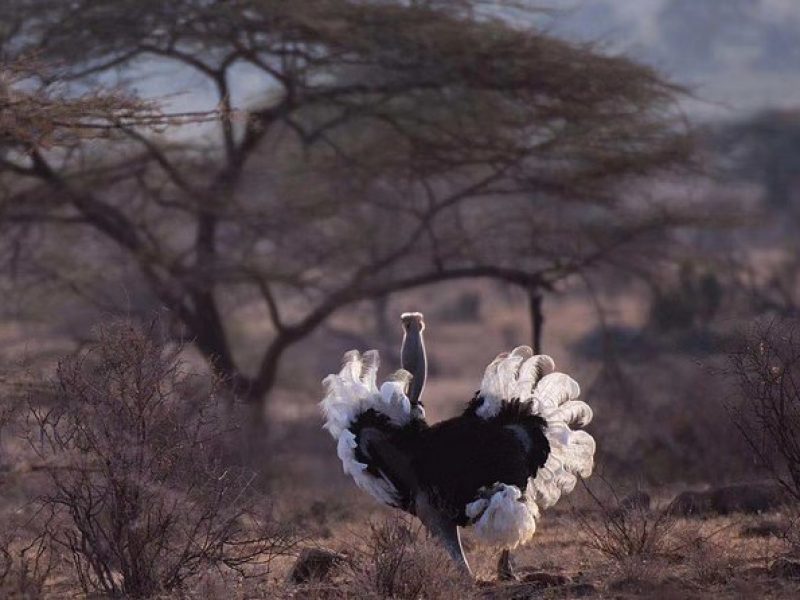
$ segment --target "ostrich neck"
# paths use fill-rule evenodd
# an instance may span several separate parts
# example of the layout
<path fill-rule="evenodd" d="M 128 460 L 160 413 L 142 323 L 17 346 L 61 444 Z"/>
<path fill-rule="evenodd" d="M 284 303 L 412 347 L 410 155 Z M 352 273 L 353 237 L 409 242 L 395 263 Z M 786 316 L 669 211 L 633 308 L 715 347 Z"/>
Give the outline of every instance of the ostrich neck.
<path fill-rule="evenodd" d="M 409 393 L 409 399 L 413 405 L 418 403 L 423 390 L 427 373 L 427 361 L 423 336 L 421 331 L 410 328 L 404 335 L 401 351 L 401 367 L 412 374 L 413 378 L 411 382 Z"/>

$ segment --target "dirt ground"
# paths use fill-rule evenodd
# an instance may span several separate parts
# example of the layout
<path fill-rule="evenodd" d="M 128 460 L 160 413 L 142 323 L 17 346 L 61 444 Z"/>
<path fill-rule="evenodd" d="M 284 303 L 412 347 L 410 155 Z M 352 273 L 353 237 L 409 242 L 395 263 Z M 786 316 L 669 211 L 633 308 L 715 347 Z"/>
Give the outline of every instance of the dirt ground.
<path fill-rule="evenodd" d="M 461 597 L 497 599 L 558 598 L 731 598 L 796 598 L 800 593 L 800 573 L 795 563 L 781 558 L 790 550 L 780 534 L 788 516 L 780 512 L 761 515 L 735 515 L 706 518 L 676 518 L 669 521 L 655 555 L 612 558 L 594 549 L 584 519 L 595 520 L 604 518 L 573 506 L 546 511 L 532 543 L 513 552 L 518 581 L 498 581 L 496 569 L 498 552 L 474 546 L 468 530 L 463 534 L 466 553 L 476 576 L 476 583 L 451 594 L 448 590 L 448 577 L 429 572 L 432 587 L 437 593 L 420 597 Z M 332 503 L 318 513 L 316 519 L 322 534 L 309 541 L 315 546 L 332 549 L 368 563 L 371 557 L 353 550 L 373 533 L 367 524 L 393 518 L 390 511 L 371 511 L 358 499 L 340 498 L 340 503 Z M 353 589 L 352 573 L 346 568 L 333 574 L 325 585 L 296 585 L 282 588 L 295 597 L 379 597 L 373 584 Z"/>

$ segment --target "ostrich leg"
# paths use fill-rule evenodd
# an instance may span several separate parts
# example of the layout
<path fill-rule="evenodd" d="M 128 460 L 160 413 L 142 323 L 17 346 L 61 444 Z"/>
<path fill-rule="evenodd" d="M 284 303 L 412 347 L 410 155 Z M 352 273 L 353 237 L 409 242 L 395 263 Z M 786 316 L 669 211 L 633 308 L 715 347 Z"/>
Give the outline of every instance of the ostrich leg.
<path fill-rule="evenodd" d="M 500 555 L 497 566 L 497 573 L 498 579 L 502 581 L 517 580 L 518 578 L 515 571 L 511 555 L 509 549 L 503 549 Z"/>
<path fill-rule="evenodd" d="M 472 573 L 463 551 L 458 526 L 446 515 L 432 505 L 426 493 L 421 492 L 416 495 L 415 508 L 416 514 L 432 535 L 442 543 L 450 556 L 465 573 L 471 577 Z"/>

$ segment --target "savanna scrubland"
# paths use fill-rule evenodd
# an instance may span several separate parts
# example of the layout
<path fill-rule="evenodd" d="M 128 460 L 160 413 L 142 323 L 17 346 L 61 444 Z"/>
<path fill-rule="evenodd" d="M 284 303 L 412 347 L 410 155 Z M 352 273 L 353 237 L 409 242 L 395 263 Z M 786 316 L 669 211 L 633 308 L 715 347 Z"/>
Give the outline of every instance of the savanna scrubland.
<path fill-rule="evenodd" d="M 557 37 L 534 25 L 537 12 L 524 3 L 307 1 L 55 2 L 26 0 L 0 6 L 0 243 L 2 247 L 0 349 L 0 586 L 7 597 L 432 598 L 640 597 L 689 598 L 795 597 L 800 589 L 800 537 L 796 522 L 800 483 L 798 240 L 800 113 L 779 110 L 701 123 L 686 118 L 679 102 L 694 93 L 634 58 Z M 424 311 L 430 364 L 425 406 L 431 422 L 457 414 L 477 389 L 484 367 L 502 350 L 529 343 L 578 380 L 596 415 L 590 429 L 598 444 L 595 474 L 543 516 L 533 543 L 514 552 L 519 581 L 498 580 L 495 552 L 464 542 L 478 581 L 465 580 L 416 522 L 375 504 L 345 477 L 319 416 L 320 382 L 351 348 L 381 350 L 385 373 L 399 366 L 400 312 Z"/>

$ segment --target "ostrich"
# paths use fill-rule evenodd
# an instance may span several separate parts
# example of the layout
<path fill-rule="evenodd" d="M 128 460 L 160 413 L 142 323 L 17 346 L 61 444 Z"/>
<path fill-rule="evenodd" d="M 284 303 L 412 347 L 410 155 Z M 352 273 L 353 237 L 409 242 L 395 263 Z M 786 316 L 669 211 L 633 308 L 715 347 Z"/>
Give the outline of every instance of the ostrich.
<path fill-rule="evenodd" d="M 502 550 L 498 568 L 501 577 L 514 578 L 509 551 L 532 539 L 541 508 L 548 508 L 573 489 L 578 478 L 592 474 L 595 440 L 581 428 L 590 422 L 593 413 L 587 404 L 579 400 L 579 385 L 566 374 L 555 372 L 552 359 L 523 346 L 497 356 L 486 368 L 480 388 L 461 415 L 429 426 L 421 398 L 428 372 L 423 333 L 425 326 L 422 313 L 401 314 L 404 334 L 401 350 L 401 368 L 378 388 L 376 382 L 379 360 L 378 351 L 346 352 L 342 371 L 324 378 L 325 396 L 321 403 L 326 428 L 337 443 L 337 452 L 345 470 L 358 486 L 379 501 L 417 516 L 434 537 L 438 538 L 454 561 L 469 575 L 471 571 L 462 548 L 459 527 L 473 526 L 478 543 Z"/>

